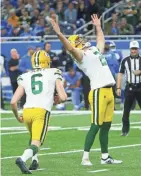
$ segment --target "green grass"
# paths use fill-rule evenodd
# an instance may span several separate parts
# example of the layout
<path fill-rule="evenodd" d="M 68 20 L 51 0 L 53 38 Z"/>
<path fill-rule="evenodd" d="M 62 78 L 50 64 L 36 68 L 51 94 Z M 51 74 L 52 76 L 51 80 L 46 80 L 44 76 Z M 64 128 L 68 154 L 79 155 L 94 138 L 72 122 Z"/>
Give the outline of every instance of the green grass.
<path fill-rule="evenodd" d="M 38 176 L 88 176 L 92 175 L 103 176 L 141 176 L 141 146 L 128 147 L 128 145 L 140 144 L 140 135 L 141 131 L 140 129 L 140 124 L 131 124 L 131 130 L 128 137 L 120 137 L 120 130 L 111 130 L 109 137 L 109 147 L 122 146 L 126 146 L 126 148 L 109 149 L 109 152 L 112 157 L 123 160 L 123 164 L 117 165 L 100 165 L 100 158 L 101 156 L 100 151 L 92 151 L 90 154 L 91 161 L 94 165 L 91 167 L 84 167 L 80 165 L 82 154 L 83 152 L 79 151 L 75 153 L 58 153 L 61 152 L 79 150 L 83 150 L 84 142 L 87 131 L 79 130 L 77 128 L 73 129 L 66 129 L 69 127 L 82 127 L 90 125 L 90 115 L 72 115 L 66 116 L 62 115 L 57 117 L 53 115 L 50 120 L 50 126 L 53 126 L 65 128 L 64 130 L 50 131 L 48 132 L 47 137 L 44 144 L 41 148 L 51 148 L 48 150 L 43 150 L 38 153 L 40 154 L 44 154 L 43 156 L 39 156 L 40 168 L 45 168 L 45 170 L 33 172 L 33 175 Z M 1 153 L 1 158 L 12 156 L 17 156 L 21 155 L 28 144 L 29 135 L 28 133 L 22 134 L 9 134 L 12 132 L 17 132 L 16 130 L 12 131 L 8 129 L 5 131 L 2 130 L 2 133 L 10 133 L 6 135 L 2 135 L 1 140 L 2 144 Z M 17 176 L 22 175 L 19 170 L 15 164 L 15 157 L 10 159 L 3 159 L 1 164 L 2 172 L 2 176 Z M 14 119 L 12 114 L 2 114 L 1 127 L 22 127 L 23 125 L 19 123 Z M 131 122 L 141 122 L 140 115 L 131 115 Z M 113 120 L 113 124 L 117 124 L 121 123 L 121 115 L 115 115 Z M 95 149 L 100 147 L 98 138 L 98 134 L 92 149 Z M 102 170 L 100 169 L 108 169 L 108 171 L 96 173 L 89 173 L 88 171 Z M 7 117 L 11 118 L 11 120 L 2 120 Z M 117 125 L 117 126 L 121 128 L 121 125 Z M 31 164 L 29 160 L 28 165 Z"/>

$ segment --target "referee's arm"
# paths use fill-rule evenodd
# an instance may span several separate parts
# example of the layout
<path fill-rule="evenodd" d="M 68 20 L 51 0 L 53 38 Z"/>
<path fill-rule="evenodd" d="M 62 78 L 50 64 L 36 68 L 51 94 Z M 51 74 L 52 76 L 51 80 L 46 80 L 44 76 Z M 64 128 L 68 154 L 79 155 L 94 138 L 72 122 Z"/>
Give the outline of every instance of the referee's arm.
<path fill-rule="evenodd" d="M 138 76 L 141 75 L 141 69 L 139 70 L 137 70 L 133 71 L 134 75 Z"/>
<path fill-rule="evenodd" d="M 141 56 L 139 56 L 139 70 L 134 70 L 133 73 L 135 76 L 140 76 L 141 74 Z"/>
<path fill-rule="evenodd" d="M 123 59 L 120 64 L 119 71 L 117 78 L 117 91 L 116 91 L 118 96 L 121 96 L 121 84 L 123 75 L 125 71 L 125 63 Z"/>

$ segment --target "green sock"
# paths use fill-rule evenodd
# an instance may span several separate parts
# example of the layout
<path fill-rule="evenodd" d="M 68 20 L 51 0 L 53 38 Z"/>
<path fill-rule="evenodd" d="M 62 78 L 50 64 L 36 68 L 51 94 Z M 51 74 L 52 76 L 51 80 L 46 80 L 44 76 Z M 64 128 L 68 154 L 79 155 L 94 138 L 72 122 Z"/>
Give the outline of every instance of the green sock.
<path fill-rule="evenodd" d="M 111 122 L 104 122 L 102 126 L 100 128 L 99 138 L 101 147 L 101 153 L 108 153 L 108 134 L 111 126 Z"/>
<path fill-rule="evenodd" d="M 32 157 L 38 152 L 38 147 L 34 145 L 30 145 L 24 152 L 22 156 L 21 155 L 21 159 L 25 162 Z"/>
<path fill-rule="evenodd" d="M 38 151 L 38 147 L 35 145 L 30 145 L 29 148 L 33 150 L 33 157 Z"/>
<path fill-rule="evenodd" d="M 99 126 L 94 124 L 91 124 L 90 130 L 89 131 L 87 135 L 85 140 L 84 151 L 85 151 L 89 152 L 92 146 L 96 135 L 99 129 Z"/>
<path fill-rule="evenodd" d="M 32 137 L 30 137 L 29 142 L 28 144 L 31 145 Z"/>

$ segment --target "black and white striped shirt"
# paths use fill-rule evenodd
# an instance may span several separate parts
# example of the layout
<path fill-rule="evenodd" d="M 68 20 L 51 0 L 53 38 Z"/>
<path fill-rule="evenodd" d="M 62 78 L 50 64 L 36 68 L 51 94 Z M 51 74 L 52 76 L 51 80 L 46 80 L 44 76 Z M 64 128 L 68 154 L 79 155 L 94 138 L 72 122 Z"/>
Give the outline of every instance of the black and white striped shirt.
<path fill-rule="evenodd" d="M 133 71 L 137 70 L 141 70 L 141 56 L 133 57 L 129 56 L 125 58 L 121 61 L 121 62 L 119 70 L 119 73 L 125 73 L 127 78 L 127 82 L 130 83 L 134 83 L 132 84 L 137 83 L 141 83 L 141 75 L 135 76 L 133 72 Z"/>

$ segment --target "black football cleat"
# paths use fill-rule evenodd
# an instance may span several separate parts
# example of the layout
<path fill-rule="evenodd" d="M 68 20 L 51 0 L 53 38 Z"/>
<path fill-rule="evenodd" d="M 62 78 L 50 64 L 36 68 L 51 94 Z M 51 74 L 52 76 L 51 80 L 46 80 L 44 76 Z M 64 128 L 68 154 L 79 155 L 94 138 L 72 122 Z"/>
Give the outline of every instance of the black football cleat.
<path fill-rule="evenodd" d="M 35 160 L 33 160 L 31 166 L 30 164 L 29 170 L 37 170 L 39 167 L 39 165 L 37 161 Z"/>
<path fill-rule="evenodd" d="M 128 133 L 127 132 L 123 132 L 122 131 L 121 136 L 128 136 Z"/>
<path fill-rule="evenodd" d="M 25 161 L 24 163 L 20 157 L 19 156 L 16 160 L 15 164 L 16 162 L 16 164 L 20 169 L 23 174 L 32 174 L 27 167 Z"/>

